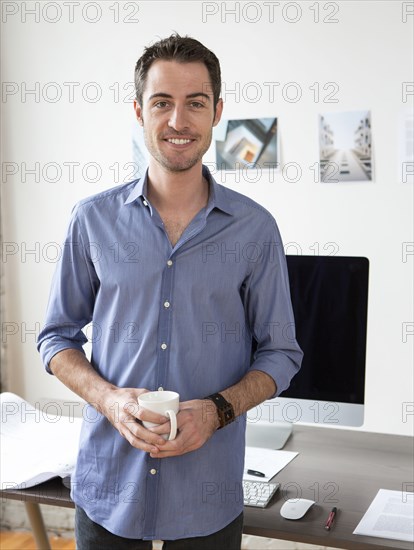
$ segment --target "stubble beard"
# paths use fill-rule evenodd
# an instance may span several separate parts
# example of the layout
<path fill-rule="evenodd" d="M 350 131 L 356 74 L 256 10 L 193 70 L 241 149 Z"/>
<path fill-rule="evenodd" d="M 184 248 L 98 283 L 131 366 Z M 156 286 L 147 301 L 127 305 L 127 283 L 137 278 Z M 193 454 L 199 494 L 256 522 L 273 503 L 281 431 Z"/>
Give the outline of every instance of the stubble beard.
<path fill-rule="evenodd" d="M 202 148 L 195 152 L 194 156 L 187 158 L 179 158 L 171 159 L 162 154 L 161 150 L 154 145 L 154 143 L 148 135 L 144 127 L 144 138 L 145 144 L 149 153 L 156 161 L 159 164 L 167 171 L 173 173 L 183 172 L 189 170 L 194 167 L 197 163 L 201 161 L 204 155 L 209 148 L 212 140 L 212 129 L 210 130 L 210 134 L 207 141 L 203 142 Z"/>

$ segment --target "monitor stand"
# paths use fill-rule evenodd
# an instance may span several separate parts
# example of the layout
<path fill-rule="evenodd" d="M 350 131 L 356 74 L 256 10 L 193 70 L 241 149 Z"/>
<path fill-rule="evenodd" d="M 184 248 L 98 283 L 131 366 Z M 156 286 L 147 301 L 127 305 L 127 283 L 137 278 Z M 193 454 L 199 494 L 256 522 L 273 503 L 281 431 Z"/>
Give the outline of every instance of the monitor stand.
<path fill-rule="evenodd" d="M 282 449 L 293 431 L 293 424 L 289 422 L 256 422 L 254 423 L 247 421 L 246 430 L 246 446 L 274 449 Z"/>

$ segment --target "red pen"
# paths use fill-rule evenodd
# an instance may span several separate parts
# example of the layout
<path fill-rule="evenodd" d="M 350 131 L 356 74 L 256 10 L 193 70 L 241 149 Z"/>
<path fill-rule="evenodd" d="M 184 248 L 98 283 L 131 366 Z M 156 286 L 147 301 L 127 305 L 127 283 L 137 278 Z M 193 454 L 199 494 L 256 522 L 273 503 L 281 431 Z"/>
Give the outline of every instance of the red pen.
<path fill-rule="evenodd" d="M 337 512 L 337 508 L 335 506 L 331 511 L 328 517 L 326 522 L 325 527 L 326 530 L 330 530 L 335 518 Z"/>

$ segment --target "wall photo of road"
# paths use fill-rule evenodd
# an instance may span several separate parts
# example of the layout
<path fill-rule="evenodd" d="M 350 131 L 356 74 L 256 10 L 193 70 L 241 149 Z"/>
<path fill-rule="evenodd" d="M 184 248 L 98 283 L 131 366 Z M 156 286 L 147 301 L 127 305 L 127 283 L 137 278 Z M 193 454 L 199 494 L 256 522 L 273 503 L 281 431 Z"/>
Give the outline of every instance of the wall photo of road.
<path fill-rule="evenodd" d="M 324 183 L 338 183 L 372 181 L 372 173 L 373 167 L 372 152 L 371 116 L 370 111 L 352 111 L 346 112 L 330 113 L 319 115 L 320 172 L 320 181 Z"/>

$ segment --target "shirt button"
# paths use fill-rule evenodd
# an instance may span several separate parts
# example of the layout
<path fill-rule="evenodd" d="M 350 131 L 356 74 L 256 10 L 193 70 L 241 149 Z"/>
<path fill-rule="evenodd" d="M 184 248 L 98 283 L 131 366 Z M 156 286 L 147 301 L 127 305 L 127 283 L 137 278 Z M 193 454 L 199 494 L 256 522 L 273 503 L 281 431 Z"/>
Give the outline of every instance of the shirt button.
<path fill-rule="evenodd" d="M 167 348 L 167 344 L 166 343 L 162 343 L 161 345 L 161 349 L 164 350 L 168 349 Z"/>
<path fill-rule="evenodd" d="M 163 305 L 164 305 L 165 308 L 169 308 L 170 306 L 170 302 L 166 301 L 165 301 Z"/>
<path fill-rule="evenodd" d="M 153 476 L 154 475 L 157 473 L 157 470 L 155 469 L 151 469 L 150 472 Z"/>
<path fill-rule="evenodd" d="M 172 260 L 168 260 L 167 262 L 167 266 L 170 267 L 173 265 L 173 261 Z"/>
<path fill-rule="evenodd" d="M 143 200 L 143 204 L 144 206 L 148 206 L 148 204 L 146 200 Z"/>

